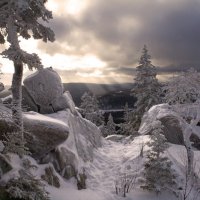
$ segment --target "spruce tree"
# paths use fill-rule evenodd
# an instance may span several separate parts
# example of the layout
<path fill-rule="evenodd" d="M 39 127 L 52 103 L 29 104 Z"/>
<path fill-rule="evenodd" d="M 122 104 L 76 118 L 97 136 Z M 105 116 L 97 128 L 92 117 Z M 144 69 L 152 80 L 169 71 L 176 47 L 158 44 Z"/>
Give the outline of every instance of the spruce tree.
<path fill-rule="evenodd" d="M 160 121 L 155 121 L 152 127 L 151 141 L 146 144 L 151 148 L 147 155 L 147 160 L 145 164 L 144 173 L 144 185 L 141 186 L 141 188 L 158 193 L 162 191 L 163 190 L 173 190 L 173 188 L 176 184 L 175 179 L 176 178 L 175 173 L 171 166 L 172 166 L 172 163 L 167 157 L 163 156 L 164 151 L 168 148 L 168 144 L 166 143 L 166 139 L 164 135 L 163 134 L 163 127 Z"/>
<path fill-rule="evenodd" d="M 113 120 L 112 114 L 110 112 L 106 126 L 104 126 L 103 131 L 102 131 L 104 136 L 107 137 L 105 136 L 116 134 L 116 125 Z"/>
<path fill-rule="evenodd" d="M 141 122 L 141 119 L 145 112 L 149 110 L 152 106 L 157 104 L 160 103 L 161 86 L 160 85 L 156 77 L 157 75 L 156 68 L 151 63 L 151 59 L 150 61 L 151 56 L 148 54 L 148 50 L 145 44 L 142 53 L 142 55 L 139 62 L 140 65 L 136 68 L 135 85 L 133 89 L 132 90 L 132 95 L 136 97 L 137 99 L 134 112 L 132 113 L 133 117 L 132 121 L 133 125 L 134 126 L 136 131 L 138 130 Z"/>
<path fill-rule="evenodd" d="M 131 135 L 135 132 L 132 122 L 132 113 L 129 108 L 128 103 L 126 103 L 124 109 L 124 113 L 123 118 L 124 122 L 122 123 L 121 123 L 120 127 L 120 131 L 122 135 Z"/>
<path fill-rule="evenodd" d="M 98 126 L 102 126 L 100 125 L 104 124 L 103 119 L 103 117 L 100 111 L 99 106 L 99 102 L 96 97 L 96 96 L 88 92 L 85 92 L 81 98 L 81 102 L 82 101 L 80 106 L 81 110 L 81 112 L 85 118 L 89 120 Z"/>

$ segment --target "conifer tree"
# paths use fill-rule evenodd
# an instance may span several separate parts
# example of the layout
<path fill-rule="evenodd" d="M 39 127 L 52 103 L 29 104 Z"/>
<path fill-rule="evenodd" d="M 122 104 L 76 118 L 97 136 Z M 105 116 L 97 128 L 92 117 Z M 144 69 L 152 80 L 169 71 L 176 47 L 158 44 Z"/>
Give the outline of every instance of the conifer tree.
<path fill-rule="evenodd" d="M 85 92 L 81 98 L 81 102 L 82 100 L 80 107 L 82 110 L 81 112 L 85 118 L 89 120 L 98 126 L 102 126 L 100 125 L 104 124 L 103 119 L 103 117 L 99 109 L 99 102 L 96 97 L 96 96 L 88 92 Z"/>
<path fill-rule="evenodd" d="M 0 43 L 5 45 L 6 39 L 10 46 L 0 54 L 5 58 L 7 58 L 13 62 L 14 68 L 14 72 L 12 82 L 12 94 L 13 98 L 12 103 L 12 116 L 18 130 L 19 136 L 23 142 L 24 138 L 23 133 L 23 125 L 21 104 L 22 98 L 22 82 L 24 64 L 25 66 L 26 64 L 31 71 L 33 68 L 40 69 L 43 67 L 41 63 L 40 59 L 36 53 L 31 54 L 25 51 L 21 48 L 20 43 L 19 37 L 21 37 L 28 40 L 31 36 L 35 39 L 41 39 L 45 42 L 49 41 L 54 42 L 54 35 L 53 31 L 49 28 L 45 26 L 43 22 L 48 22 L 52 17 L 52 13 L 45 8 L 46 0 L 0 0 Z"/>
<path fill-rule="evenodd" d="M 171 188 L 176 186 L 175 178 L 176 178 L 174 170 L 171 168 L 172 164 L 172 163 L 167 157 L 163 156 L 164 151 L 168 148 L 168 144 L 166 143 L 166 139 L 164 135 L 163 134 L 163 127 L 160 121 L 155 121 L 152 127 L 151 141 L 146 144 L 152 149 L 148 152 L 147 156 L 147 160 L 145 164 L 144 173 L 144 185 L 141 186 L 141 188 L 158 193 L 162 191 L 163 190 L 171 190 L 173 189 Z"/>
<path fill-rule="evenodd" d="M 142 55 L 139 62 L 140 65 L 136 68 L 135 85 L 133 89 L 132 90 L 132 95 L 136 97 L 137 101 L 135 105 L 135 109 L 133 113 L 132 112 L 133 117 L 132 121 L 133 125 L 134 126 L 136 131 L 138 130 L 141 122 L 141 119 L 144 113 L 149 110 L 152 106 L 157 104 L 160 103 L 161 86 L 160 85 L 156 77 L 157 75 L 156 68 L 151 63 L 151 59 L 150 61 L 151 56 L 148 54 L 148 50 L 145 44 L 142 53 Z"/>
<path fill-rule="evenodd" d="M 123 118 L 124 122 L 120 125 L 121 129 L 120 130 L 121 134 L 126 135 L 130 135 L 134 133 L 135 132 L 134 129 L 132 122 L 132 113 L 129 108 L 128 103 L 126 103 L 124 109 L 124 113 Z"/>
<path fill-rule="evenodd" d="M 106 138 L 106 136 L 116 134 L 116 125 L 113 120 L 112 114 L 110 113 L 108 118 L 108 122 L 107 122 L 106 126 L 104 126 L 103 130 L 103 134 Z"/>

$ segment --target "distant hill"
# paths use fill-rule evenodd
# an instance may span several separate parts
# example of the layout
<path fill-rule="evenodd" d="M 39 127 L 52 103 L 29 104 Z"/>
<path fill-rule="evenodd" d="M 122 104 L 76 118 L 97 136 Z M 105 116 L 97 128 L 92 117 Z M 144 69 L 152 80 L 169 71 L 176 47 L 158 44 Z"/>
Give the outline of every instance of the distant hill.
<path fill-rule="evenodd" d="M 64 91 L 68 90 L 71 94 L 76 105 L 77 106 L 79 106 L 81 102 L 81 97 L 84 93 L 89 91 L 93 93 L 96 97 L 97 96 L 100 101 L 102 101 L 101 106 L 106 109 L 106 104 L 114 104 L 115 106 L 109 108 L 120 108 L 121 104 L 122 105 L 124 106 L 124 102 L 131 102 L 133 97 L 130 97 L 130 90 L 134 87 L 134 83 L 116 84 L 104 84 L 84 83 L 64 83 Z"/>

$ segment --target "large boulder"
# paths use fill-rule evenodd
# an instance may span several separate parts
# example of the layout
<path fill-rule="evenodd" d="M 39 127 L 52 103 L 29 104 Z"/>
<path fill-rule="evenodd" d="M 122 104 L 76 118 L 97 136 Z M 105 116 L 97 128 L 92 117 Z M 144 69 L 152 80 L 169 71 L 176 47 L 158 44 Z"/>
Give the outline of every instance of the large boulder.
<path fill-rule="evenodd" d="M 37 106 L 37 105 L 33 98 L 28 91 L 26 87 L 22 86 L 22 105 L 23 109 L 27 111 L 31 111 L 38 112 L 39 110 L 39 106 Z"/>
<path fill-rule="evenodd" d="M 66 124 L 59 120 L 53 119 L 49 117 L 37 113 L 31 112 L 30 112 L 24 114 L 24 121 L 25 137 L 27 144 L 27 146 L 31 152 L 34 158 L 38 158 L 37 159 L 42 157 L 49 152 L 54 149 L 60 144 L 62 143 L 68 138 L 69 130 L 68 126 Z"/>
<path fill-rule="evenodd" d="M 32 154 L 34 158 L 38 159 L 42 157 L 49 152 L 54 149 L 60 144 L 64 142 L 68 137 L 69 132 L 69 128 L 66 124 L 59 120 L 53 119 L 49 117 L 33 112 L 23 113 L 24 129 L 25 130 L 24 134 L 27 144 L 26 144 Z M 8 108 L 2 105 L 0 105 L 0 140 L 4 140 L 4 134 L 11 132 L 15 130 L 15 127 L 11 119 L 11 110 Z"/>
<path fill-rule="evenodd" d="M 160 120 L 162 124 L 164 127 L 163 131 L 165 136 L 168 141 L 168 142 L 176 144 L 183 144 L 183 141 L 184 142 L 182 129 L 180 121 L 180 115 L 185 116 L 187 115 L 188 119 L 189 118 L 195 115 L 198 108 L 195 109 L 193 106 L 183 106 L 179 108 L 174 106 L 171 106 L 167 104 L 162 104 L 154 106 L 143 116 L 143 117 L 141 125 L 139 131 L 140 134 L 151 134 L 152 130 L 152 125 L 154 121 L 159 120 Z M 193 146 L 197 147 L 199 150 L 200 146 L 200 137 L 193 133 L 190 139 L 193 143 Z M 179 112 L 176 112 L 178 108 Z"/>
<path fill-rule="evenodd" d="M 23 84 L 24 82 L 24 86 L 35 104 L 36 104 L 38 108 L 38 112 L 43 114 L 56 112 L 52 106 L 52 103 L 56 101 L 56 99 L 60 99 L 63 94 L 63 85 L 61 81 L 61 79 L 57 72 L 55 71 L 50 67 L 51 68 L 46 68 L 38 71 L 36 72 L 24 79 Z"/>

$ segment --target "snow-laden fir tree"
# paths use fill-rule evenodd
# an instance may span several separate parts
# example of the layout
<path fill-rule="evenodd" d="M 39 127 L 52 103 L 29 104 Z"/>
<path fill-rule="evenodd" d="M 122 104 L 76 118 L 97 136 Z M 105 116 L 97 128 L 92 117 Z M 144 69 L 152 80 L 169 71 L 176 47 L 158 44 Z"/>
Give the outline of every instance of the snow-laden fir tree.
<path fill-rule="evenodd" d="M 0 0 L 0 43 L 3 44 L 7 43 L 9 44 L 8 48 L 4 50 L 1 54 L 4 58 L 8 58 L 9 60 L 13 61 L 14 68 L 14 72 L 12 82 L 12 94 L 13 98 L 12 103 L 12 116 L 17 128 L 18 128 L 19 137 L 21 137 L 21 140 L 24 140 L 23 133 L 22 108 L 21 110 L 22 89 L 21 85 L 24 65 L 27 65 L 30 70 L 34 68 L 38 69 L 42 68 L 42 65 L 40 59 L 37 54 L 33 53 L 31 54 L 23 50 L 20 45 L 20 37 L 28 40 L 31 36 L 35 39 L 41 39 L 45 42 L 49 41 L 54 42 L 54 33 L 50 28 L 46 27 L 44 22 L 48 22 L 52 17 L 52 13 L 45 8 L 46 0 Z"/>
<path fill-rule="evenodd" d="M 132 90 L 132 95 L 136 97 L 137 99 L 135 106 L 135 110 L 133 113 L 133 122 L 132 120 L 133 126 L 134 126 L 136 131 L 138 130 L 141 122 L 141 119 L 144 113 L 149 110 L 152 106 L 157 104 L 160 103 L 161 86 L 156 78 L 157 74 L 156 68 L 151 63 L 151 57 L 148 53 L 148 51 L 146 45 L 144 45 L 144 47 L 142 51 L 142 55 L 139 62 L 140 65 L 136 68 L 136 75 L 134 79 L 135 81 L 135 85 L 133 89 Z"/>
<path fill-rule="evenodd" d="M 89 120 L 98 126 L 100 126 L 104 124 L 103 117 L 99 109 L 99 102 L 96 97 L 96 96 L 88 92 L 85 92 L 81 98 L 81 102 L 80 109 L 81 107 L 81 112 L 85 118 Z"/>
<path fill-rule="evenodd" d="M 195 70 L 195 69 L 192 68 L 188 70 L 188 71 L 180 73 L 179 75 L 174 76 L 167 82 L 163 88 L 165 94 L 164 101 L 170 104 L 180 104 L 193 103 L 200 99 L 200 73 Z"/>
<path fill-rule="evenodd" d="M 102 131 L 104 136 L 105 138 L 106 136 L 116 134 L 116 124 L 114 123 L 112 114 L 110 112 L 106 126 L 105 125 Z"/>
<path fill-rule="evenodd" d="M 147 160 L 145 164 L 144 173 L 144 183 L 141 187 L 141 188 L 158 193 L 164 190 L 168 190 L 173 191 L 173 187 L 175 189 L 176 184 L 175 180 L 176 176 L 174 171 L 171 166 L 172 166 L 172 162 L 166 157 L 163 155 L 164 151 L 168 148 L 168 145 L 165 137 L 163 134 L 163 127 L 160 121 L 155 121 L 152 125 L 152 132 L 150 137 L 151 141 L 146 144 L 151 148 L 147 154 Z"/>
<path fill-rule="evenodd" d="M 132 121 L 132 116 L 133 118 L 132 114 L 133 114 L 130 109 L 128 105 L 128 103 L 126 103 L 124 107 L 124 113 L 123 118 L 124 122 L 120 124 L 120 133 L 123 135 L 131 135 L 135 133 L 135 131 Z"/>

